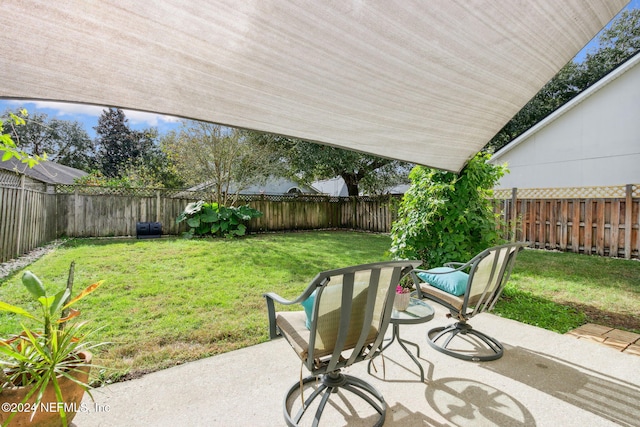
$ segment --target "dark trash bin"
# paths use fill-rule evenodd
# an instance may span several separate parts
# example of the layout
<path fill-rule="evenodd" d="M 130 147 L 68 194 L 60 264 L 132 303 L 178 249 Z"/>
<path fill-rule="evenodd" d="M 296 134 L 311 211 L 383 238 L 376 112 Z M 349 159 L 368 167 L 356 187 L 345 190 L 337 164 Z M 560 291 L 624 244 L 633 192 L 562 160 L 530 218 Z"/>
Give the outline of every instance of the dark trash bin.
<path fill-rule="evenodd" d="M 138 239 L 159 238 L 162 234 L 162 227 L 160 222 L 137 222 L 136 227 L 136 235 Z"/>

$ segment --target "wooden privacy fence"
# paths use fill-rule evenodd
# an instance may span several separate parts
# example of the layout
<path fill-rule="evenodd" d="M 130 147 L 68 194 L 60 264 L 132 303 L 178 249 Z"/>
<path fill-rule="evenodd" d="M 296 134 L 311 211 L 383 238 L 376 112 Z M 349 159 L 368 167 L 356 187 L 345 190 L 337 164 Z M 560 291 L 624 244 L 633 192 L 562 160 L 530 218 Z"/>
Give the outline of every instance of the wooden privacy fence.
<path fill-rule="evenodd" d="M 499 190 L 494 193 L 495 201 L 495 208 L 506 224 L 504 234 L 518 240 L 530 242 L 532 247 L 614 257 L 639 258 L 640 244 L 640 184 L 630 184 L 624 186 L 563 188 L 553 189 L 521 189 Z"/>
<path fill-rule="evenodd" d="M 47 192 L 43 185 L 32 184 L 20 187 L 20 177 L 14 174 L 8 174 L 14 178 L 12 182 L 0 181 L 0 262 L 5 262 L 58 237 L 99 237 L 136 236 L 136 222 L 162 222 L 163 234 L 176 235 L 188 229 L 185 224 L 176 224 L 176 219 L 188 203 L 199 200 L 211 201 L 212 193 L 140 188 L 132 189 L 88 186 L 58 185 Z M 240 195 L 238 204 L 247 204 L 263 212 L 264 216 L 252 220 L 248 225 L 249 231 L 307 230 L 329 228 L 362 230 L 376 232 L 389 232 L 394 218 L 393 197 L 334 197 L 298 194 L 294 195 Z"/>
<path fill-rule="evenodd" d="M 205 192 L 193 192 L 181 190 L 167 190 L 138 188 L 132 189 L 61 185 L 56 187 L 57 205 L 57 225 L 58 235 L 78 237 L 132 236 L 136 234 L 136 223 L 142 221 L 162 222 L 163 234 L 179 234 L 187 229 L 184 224 L 176 224 L 176 219 L 189 202 L 200 200 L 210 201 L 213 194 Z M 249 224 L 249 231 L 306 230 L 328 228 L 344 228 L 380 232 L 389 232 L 392 223 L 394 210 L 389 208 L 392 203 L 392 196 L 372 197 L 334 197 L 300 194 L 286 195 L 239 195 L 238 204 L 246 204 L 263 212 L 263 216 L 252 220 Z"/>
<path fill-rule="evenodd" d="M 175 220 L 189 202 L 200 200 L 210 201 L 211 193 L 176 190 L 131 189 L 62 185 L 47 188 L 41 183 L 9 173 L 0 173 L 0 262 L 5 262 L 61 236 L 84 237 L 136 236 L 136 222 L 162 222 L 163 234 L 177 235 L 186 230 L 185 224 L 176 224 Z M 640 240 L 640 184 L 618 187 L 592 187 L 561 189 L 525 189 L 499 190 L 495 192 L 495 209 L 507 223 L 503 231 L 506 236 L 529 242 L 534 247 L 626 258 L 639 258 Z M 263 212 L 264 216 L 251 220 L 249 231 L 313 230 L 326 228 L 353 229 L 376 232 L 389 232 L 396 213 L 397 197 L 333 197 L 303 194 L 299 195 L 242 195 L 238 203 L 249 205 Z"/>
<path fill-rule="evenodd" d="M 6 261 L 36 248 L 47 242 L 54 240 L 57 236 L 55 223 L 56 209 L 55 193 L 47 192 L 46 185 L 27 177 L 4 171 L 0 171 L 0 262 Z"/>

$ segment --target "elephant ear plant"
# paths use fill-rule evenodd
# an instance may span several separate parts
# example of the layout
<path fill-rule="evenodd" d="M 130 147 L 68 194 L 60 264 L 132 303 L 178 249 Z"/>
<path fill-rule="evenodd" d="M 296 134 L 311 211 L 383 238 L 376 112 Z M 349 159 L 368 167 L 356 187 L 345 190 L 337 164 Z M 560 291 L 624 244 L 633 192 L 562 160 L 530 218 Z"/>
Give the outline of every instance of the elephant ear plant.
<path fill-rule="evenodd" d="M 189 203 L 184 210 L 178 217 L 176 221 L 178 224 L 185 221 L 191 229 L 183 235 L 189 239 L 195 235 L 200 236 L 208 235 L 231 238 L 235 237 L 244 236 L 247 230 L 246 223 L 252 219 L 262 216 L 262 212 L 250 207 L 247 205 L 236 207 L 232 206 L 228 207 L 223 206 L 217 203 L 206 203 L 202 201 Z"/>
<path fill-rule="evenodd" d="M 70 268 L 67 287 L 54 295 L 48 295 L 40 279 L 28 270 L 22 275 L 22 284 L 33 297 L 38 307 L 37 313 L 33 314 L 22 308 L 0 301 L 0 310 L 18 315 L 38 324 L 38 328 L 32 328 L 23 322 L 21 334 L 5 339 L 0 339 L 0 400 L 2 400 L 2 390 L 18 387 L 22 387 L 28 390 L 21 403 L 25 404 L 34 395 L 33 408 L 39 408 L 45 391 L 52 386 L 58 403 L 57 407 L 63 426 L 68 424 L 60 381 L 64 378 L 71 380 L 88 392 L 89 384 L 80 380 L 77 374 L 81 369 L 88 370 L 90 366 L 89 351 L 101 344 L 90 344 L 86 339 L 90 333 L 86 329 L 86 322 L 80 322 L 76 319 L 80 312 L 72 307 L 79 301 L 94 291 L 101 285 L 102 281 L 90 285 L 74 298 L 71 298 L 73 280 L 74 262 Z M 3 425 L 7 425 L 17 413 L 13 412 Z M 37 413 L 33 410 L 31 417 Z"/>

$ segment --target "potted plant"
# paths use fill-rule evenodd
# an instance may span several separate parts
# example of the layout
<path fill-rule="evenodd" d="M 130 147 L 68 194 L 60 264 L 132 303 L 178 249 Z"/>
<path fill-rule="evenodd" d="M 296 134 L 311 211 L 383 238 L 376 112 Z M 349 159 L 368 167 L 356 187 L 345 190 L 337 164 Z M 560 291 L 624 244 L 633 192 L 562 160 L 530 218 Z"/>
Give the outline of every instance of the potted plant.
<path fill-rule="evenodd" d="M 403 311 L 407 309 L 409 305 L 409 301 L 411 289 L 404 283 L 402 283 L 397 285 L 396 289 L 396 293 L 394 301 L 394 308 L 399 311 Z"/>
<path fill-rule="evenodd" d="M 37 303 L 39 309 L 35 315 L 22 308 L 0 301 L 0 311 L 13 313 L 38 323 L 38 328 L 32 328 L 23 323 L 21 332 L 17 335 L 0 340 L 0 422 L 2 426 L 15 425 L 58 425 L 67 426 L 81 407 L 83 393 L 89 390 L 89 371 L 92 365 L 90 350 L 102 344 L 90 344 L 86 339 L 91 332 L 86 329 L 86 323 L 75 320 L 81 312 L 71 307 L 99 287 L 103 281 L 92 284 L 72 299 L 74 262 L 70 267 L 67 287 L 54 295 L 48 295 L 40 279 L 28 270 L 22 275 L 22 284 Z"/>

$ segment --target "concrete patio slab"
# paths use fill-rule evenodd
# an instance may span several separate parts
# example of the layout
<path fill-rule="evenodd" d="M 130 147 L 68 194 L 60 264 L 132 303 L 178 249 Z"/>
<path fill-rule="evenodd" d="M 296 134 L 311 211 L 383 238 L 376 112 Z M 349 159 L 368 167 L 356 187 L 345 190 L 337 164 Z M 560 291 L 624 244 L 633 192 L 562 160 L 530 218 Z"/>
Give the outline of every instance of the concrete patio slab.
<path fill-rule="evenodd" d="M 425 371 L 425 382 L 420 381 L 417 368 L 396 342 L 385 353 L 385 376 L 382 371 L 382 360 L 376 361 L 377 373 L 367 374 L 366 362 L 353 366 L 346 372 L 372 383 L 383 395 L 388 405 L 385 425 L 394 426 L 616 426 L 640 426 L 640 357 L 618 351 L 598 343 L 552 332 L 488 314 L 482 314 L 473 318 L 472 325 L 500 340 L 505 345 L 505 354 L 500 360 L 488 362 L 465 362 L 435 351 L 425 342 L 428 328 L 449 324 L 443 308 L 436 306 L 436 317 L 426 325 L 401 325 L 401 337 L 420 344 L 420 361 Z M 73 423 L 79 427 L 100 426 L 284 426 L 282 408 L 285 392 L 300 378 L 301 364 L 285 340 L 280 339 L 150 374 L 139 379 L 111 385 L 94 391 L 95 403 L 85 397 L 85 412 L 79 413 Z M 338 398 L 323 419 L 325 426 L 366 425 L 374 419 L 367 413 L 361 414 Z"/>

